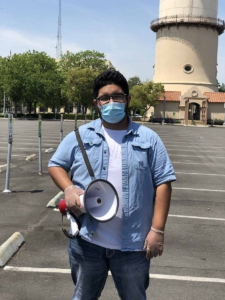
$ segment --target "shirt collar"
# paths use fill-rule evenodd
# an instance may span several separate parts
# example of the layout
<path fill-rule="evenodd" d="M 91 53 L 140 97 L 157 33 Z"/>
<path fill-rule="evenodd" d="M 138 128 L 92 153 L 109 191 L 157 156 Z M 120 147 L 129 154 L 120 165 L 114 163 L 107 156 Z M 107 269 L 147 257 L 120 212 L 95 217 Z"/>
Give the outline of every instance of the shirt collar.
<path fill-rule="evenodd" d="M 102 128 L 102 123 L 101 118 L 99 118 L 88 124 L 87 128 L 95 130 L 96 133 L 100 133 L 100 134 L 104 135 Z M 129 116 L 129 121 L 126 135 L 130 134 L 137 135 L 138 133 L 138 128 L 141 126 L 138 124 L 133 122 Z"/>

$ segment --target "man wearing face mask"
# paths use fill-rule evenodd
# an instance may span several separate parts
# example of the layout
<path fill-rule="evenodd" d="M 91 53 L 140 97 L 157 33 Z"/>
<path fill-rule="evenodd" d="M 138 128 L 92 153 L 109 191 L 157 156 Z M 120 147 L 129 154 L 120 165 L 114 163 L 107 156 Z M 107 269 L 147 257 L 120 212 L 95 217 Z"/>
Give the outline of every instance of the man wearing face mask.
<path fill-rule="evenodd" d="M 67 207 L 79 216 L 82 226 L 78 237 L 69 241 L 69 255 L 72 279 L 75 285 L 74 300 L 92 300 L 99 298 L 104 287 L 106 279 L 110 270 L 120 298 L 124 300 L 146 300 L 146 290 L 149 284 L 149 277 L 150 259 L 162 255 L 163 249 L 165 226 L 171 199 L 171 182 L 176 179 L 172 165 L 162 141 L 155 132 L 131 121 L 127 114 L 127 110 L 130 99 L 127 81 L 120 72 L 113 70 L 107 70 L 97 77 L 93 85 L 94 103 L 99 111 L 100 118 L 85 125 L 79 127 L 79 132 L 87 154 L 96 178 L 107 180 L 113 184 L 117 191 L 119 198 L 119 208 L 115 217 L 107 223 L 100 223 L 90 218 L 89 214 L 81 214 L 81 205 L 79 195 L 83 194 L 86 186 L 92 181 L 87 169 L 74 132 L 66 136 L 49 162 L 49 173 L 58 187 L 65 192 L 65 196 Z M 67 175 L 71 170 L 72 179 Z"/>

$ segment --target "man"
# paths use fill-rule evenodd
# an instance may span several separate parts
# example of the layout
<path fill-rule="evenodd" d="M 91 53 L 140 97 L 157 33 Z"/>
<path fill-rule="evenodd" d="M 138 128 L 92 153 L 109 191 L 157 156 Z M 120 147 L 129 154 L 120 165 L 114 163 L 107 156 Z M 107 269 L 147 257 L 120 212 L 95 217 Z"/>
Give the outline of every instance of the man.
<path fill-rule="evenodd" d="M 120 297 L 124 300 L 146 300 L 146 290 L 149 284 L 149 276 L 150 258 L 162 255 L 163 249 L 164 231 L 170 204 L 171 194 L 171 182 L 176 179 L 172 165 L 164 146 L 158 135 L 151 130 L 131 121 L 127 115 L 127 110 L 130 99 L 127 81 L 122 74 L 114 70 L 107 70 L 98 76 L 93 84 L 94 98 L 94 103 L 98 109 L 101 118 L 80 127 L 79 131 L 83 143 L 96 177 L 108 180 L 114 185 L 119 196 L 119 208 L 115 218 L 106 223 L 99 223 L 91 218 L 88 214 L 80 214 L 81 203 L 78 196 L 83 194 L 86 186 L 90 183 L 91 179 L 86 166 L 74 132 L 66 136 L 49 162 L 49 172 L 56 185 L 65 192 L 65 199 L 68 208 L 79 216 L 82 225 L 79 236 L 69 241 L 69 255 L 72 279 L 75 285 L 74 300 L 93 300 L 99 298 L 104 287 L 109 270 L 110 270 Z M 67 175 L 71 170 L 72 180 Z"/>

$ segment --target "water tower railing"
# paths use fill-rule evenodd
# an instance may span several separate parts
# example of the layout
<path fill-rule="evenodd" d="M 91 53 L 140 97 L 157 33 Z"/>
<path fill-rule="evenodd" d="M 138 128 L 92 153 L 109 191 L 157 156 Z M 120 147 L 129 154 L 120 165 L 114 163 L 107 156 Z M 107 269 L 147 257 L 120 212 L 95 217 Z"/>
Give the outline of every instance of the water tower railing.
<path fill-rule="evenodd" d="M 195 25 L 199 27 L 200 26 L 210 27 L 217 30 L 219 34 L 223 33 L 225 29 L 225 23 L 223 20 L 216 18 L 204 16 L 188 15 L 183 15 L 179 14 L 181 15 L 175 15 L 167 16 L 156 19 L 151 22 L 151 29 L 155 32 L 156 32 L 161 28 L 168 26 L 176 25 L 178 26 L 183 24 L 188 25 Z"/>

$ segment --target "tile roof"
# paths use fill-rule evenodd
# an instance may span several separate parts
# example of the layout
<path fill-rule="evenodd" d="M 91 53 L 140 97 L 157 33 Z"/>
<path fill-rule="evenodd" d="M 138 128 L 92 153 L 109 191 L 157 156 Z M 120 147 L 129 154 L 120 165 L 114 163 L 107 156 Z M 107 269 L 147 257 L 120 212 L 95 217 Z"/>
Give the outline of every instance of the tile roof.
<path fill-rule="evenodd" d="M 180 101 L 181 92 L 177 91 L 165 91 L 166 102 L 167 101 L 172 101 L 170 102 L 176 101 Z M 159 99 L 159 101 L 163 101 L 164 99 L 163 97 Z"/>
<path fill-rule="evenodd" d="M 209 99 L 209 103 L 225 103 L 225 93 L 221 92 L 205 92 L 204 95 Z M 165 93 L 166 101 L 175 102 L 180 101 L 181 92 L 177 91 L 166 91 Z M 164 98 L 162 97 L 158 100 L 160 101 L 164 101 Z"/>
<path fill-rule="evenodd" d="M 209 103 L 215 102 L 213 103 L 225 103 L 225 93 L 221 92 L 205 92 L 204 95 L 209 99 Z"/>

